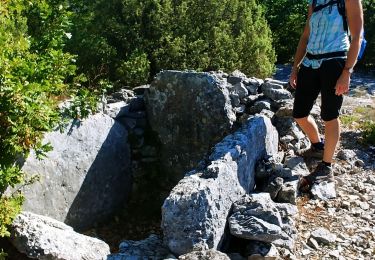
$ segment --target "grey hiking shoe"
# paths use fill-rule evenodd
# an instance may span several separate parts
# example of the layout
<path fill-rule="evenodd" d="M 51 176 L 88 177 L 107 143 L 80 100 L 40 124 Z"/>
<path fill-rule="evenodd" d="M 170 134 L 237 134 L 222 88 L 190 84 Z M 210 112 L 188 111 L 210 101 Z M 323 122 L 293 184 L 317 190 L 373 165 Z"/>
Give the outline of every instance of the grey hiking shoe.
<path fill-rule="evenodd" d="M 296 151 L 296 154 L 299 156 L 306 158 L 312 158 L 323 159 L 323 156 L 324 150 L 315 148 L 312 144 L 309 148 L 300 149 Z"/>
<path fill-rule="evenodd" d="M 330 182 L 334 182 L 334 177 L 332 167 L 326 165 L 322 162 L 320 162 L 313 172 L 310 174 L 306 176 L 301 177 L 299 183 L 299 190 L 303 192 L 307 192 L 311 189 L 314 184 L 318 184 L 324 181 Z"/>

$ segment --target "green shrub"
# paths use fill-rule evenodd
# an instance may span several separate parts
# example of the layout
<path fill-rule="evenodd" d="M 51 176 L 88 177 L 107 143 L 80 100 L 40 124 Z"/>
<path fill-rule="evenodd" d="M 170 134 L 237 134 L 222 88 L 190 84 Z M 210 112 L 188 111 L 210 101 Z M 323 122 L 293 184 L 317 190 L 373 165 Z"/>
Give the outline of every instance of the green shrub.
<path fill-rule="evenodd" d="M 371 106 L 359 106 L 354 109 L 353 114 L 347 115 L 342 115 L 340 118 L 341 123 L 347 127 L 358 130 L 360 130 L 361 134 L 361 142 L 365 144 L 371 145 L 375 145 L 375 109 Z"/>
<path fill-rule="evenodd" d="M 367 41 L 367 46 L 364 55 L 363 60 L 360 61 L 360 65 L 363 65 L 369 68 L 370 68 L 374 69 L 375 65 L 375 1 L 373 0 L 364 0 L 362 1 L 364 12 L 364 19 L 365 37 Z"/>
<path fill-rule="evenodd" d="M 12 0 L 1 2 L 0 9 L 0 67 L 0 145 L 1 149 L 0 158 L 0 237 L 9 235 L 7 228 L 20 209 L 24 197 L 16 191 L 11 194 L 5 192 L 8 187 L 14 187 L 24 181 L 24 175 L 17 163 L 18 159 L 27 157 L 30 149 L 35 149 L 38 156 L 42 157 L 44 153 L 51 149 L 49 144 L 42 145 L 41 140 L 44 132 L 52 130 L 61 120 L 57 104 L 62 96 L 69 96 L 71 91 L 75 89 L 74 85 L 67 84 L 67 80 L 73 78 L 75 74 L 74 56 L 63 51 L 64 42 L 69 39 L 69 20 L 70 14 L 67 10 L 67 3 L 63 1 L 45 0 L 33 1 Z"/>
<path fill-rule="evenodd" d="M 302 32 L 306 23 L 308 7 L 308 0 L 264 0 L 259 3 L 263 5 L 266 13 L 266 17 L 271 29 L 278 63 L 285 63 L 290 62 L 293 58 Z"/>
<path fill-rule="evenodd" d="M 98 0 L 83 6 L 76 0 L 71 8 L 76 12 L 74 17 L 73 41 L 68 45 L 68 49 L 77 54 L 80 71 L 87 73 L 92 81 L 107 77 L 112 81 L 134 86 L 148 81 L 159 71 L 165 69 L 192 69 L 200 71 L 219 70 L 230 71 L 238 69 L 249 75 L 261 77 L 269 76 L 274 70 L 275 53 L 272 47 L 271 33 L 265 19 L 263 8 L 257 4 L 255 0 L 248 1 L 242 0 L 181 0 L 177 1 L 167 0 L 112 0 L 108 1 Z M 87 40 L 91 43 L 88 47 Z"/>
<path fill-rule="evenodd" d="M 363 132 L 363 142 L 370 145 L 375 145 L 375 122 L 370 120 L 366 120 L 361 126 L 361 128 Z"/>
<path fill-rule="evenodd" d="M 150 63 L 147 57 L 147 53 L 141 53 L 135 52 L 130 55 L 129 60 L 124 61 L 120 63 L 116 71 L 116 77 L 119 81 L 127 83 L 134 86 L 143 83 L 148 79 L 150 71 Z"/>

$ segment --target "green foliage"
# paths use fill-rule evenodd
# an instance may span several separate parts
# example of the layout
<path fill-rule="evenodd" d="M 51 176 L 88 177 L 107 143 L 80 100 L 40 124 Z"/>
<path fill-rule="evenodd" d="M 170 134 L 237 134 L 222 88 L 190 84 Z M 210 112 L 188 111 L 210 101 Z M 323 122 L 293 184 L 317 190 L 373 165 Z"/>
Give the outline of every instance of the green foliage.
<path fill-rule="evenodd" d="M 361 126 L 361 128 L 363 132 L 363 142 L 370 145 L 375 145 L 375 121 L 370 120 L 366 120 Z"/>
<path fill-rule="evenodd" d="M 75 74 L 74 56 L 63 51 L 65 41 L 69 39 L 69 18 L 71 13 L 67 9 L 67 2 L 63 0 L 40 0 L 31 2 L 22 0 L 0 1 L 0 139 L 0 237 L 9 235 L 7 228 L 21 208 L 23 197 L 17 192 L 10 194 L 5 192 L 8 187 L 15 187 L 24 182 L 24 174 L 16 163 L 19 159 L 27 157 L 30 149 L 35 149 L 38 158 L 42 158 L 46 152 L 53 148 L 48 144 L 41 144 L 43 133 L 52 129 L 60 122 L 60 114 L 57 104 L 63 96 L 69 96 L 75 88 L 71 85 L 67 84 L 67 80 L 73 78 Z M 4 257 L 3 251 L 0 256 Z"/>
<path fill-rule="evenodd" d="M 62 113 L 65 119 L 81 119 L 85 118 L 94 113 L 97 109 L 98 104 L 100 100 L 101 95 L 105 93 L 108 89 L 112 88 L 112 85 L 105 81 L 101 81 L 98 85 L 100 90 L 93 90 L 86 88 L 81 87 L 73 90 L 72 91 L 73 98 L 68 102 L 68 106 L 64 109 Z"/>
<path fill-rule="evenodd" d="M 360 65 L 364 65 L 365 66 L 374 68 L 375 66 L 375 1 L 373 0 L 364 0 L 362 1 L 364 12 L 364 21 L 365 33 L 365 37 L 367 41 L 367 46 L 364 55 L 363 60 L 360 61 Z"/>
<path fill-rule="evenodd" d="M 354 127 L 357 123 L 359 120 L 359 116 L 353 115 L 342 115 L 340 118 L 340 122 L 345 126 L 350 127 Z"/>
<path fill-rule="evenodd" d="M 120 62 L 119 66 L 116 70 L 116 77 L 122 82 L 126 82 L 131 85 L 138 85 L 142 83 L 149 77 L 150 69 L 150 63 L 147 57 L 147 53 L 141 53 L 135 52 L 130 55 L 129 60 L 124 61 Z"/>
<path fill-rule="evenodd" d="M 3 249 L 0 249 L 0 260 L 5 260 L 8 255 L 8 254 L 3 251 Z"/>
<path fill-rule="evenodd" d="M 361 139 L 362 143 L 370 145 L 375 145 L 375 111 L 373 107 L 369 106 L 359 106 L 354 109 L 353 114 L 340 116 L 340 120 L 343 125 L 352 129 L 360 130 L 361 134 Z"/>
<path fill-rule="evenodd" d="M 22 195 L 18 194 L 10 196 L 4 196 L 0 197 L 0 237 L 3 237 L 11 235 L 7 229 L 7 225 L 11 223 L 15 216 L 20 212 L 22 203 L 24 199 Z"/>
<path fill-rule="evenodd" d="M 162 69 L 192 69 L 200 71 L 217 70 L 231 71 L 238 69 L 249 75 L 261 77 L 269 76 L 274 69 L 275 54 L 272 46 L 271 33 L 265 19 L 263 9 L 253 0 L 249 1 L 241 0 L 181 0 L 177 1 L 167 0 L 99 0 L 92 2 L 86 2 L 74 1 L 71 8 L 76 11 L 74 18 L 74 27 L 72 33 L 72 40 L 67 47 L 72 52 L 78 54 L 78 64 L 81 71 L 88 75 L 90 84 L 95 84 L 101 78 L 109 77 L 111 81 L 132 86 L 146 82 Z"/>
<path fill-rule="evenodd" d="M 282 63 L 290 62 L 294 55 L 301 35 L 306 22 L 308 10 L 308 0 L 265 0 L 263 1 L 259 1 L 261 5 L 263 5 L 266 11 L 266 17 L 271 29 L 275 48 L 277 55 L 277 62 Z"/>

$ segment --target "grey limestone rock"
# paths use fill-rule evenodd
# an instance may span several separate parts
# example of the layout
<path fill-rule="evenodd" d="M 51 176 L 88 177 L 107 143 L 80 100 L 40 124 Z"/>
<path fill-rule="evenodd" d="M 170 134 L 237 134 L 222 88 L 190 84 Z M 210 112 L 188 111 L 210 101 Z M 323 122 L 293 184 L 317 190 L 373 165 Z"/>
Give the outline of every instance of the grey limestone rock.
<path fill-rule="evenodd" d="M 263 109 L 270 110 L 271 110 L 271 103 L 267 100 L 258 100 L 260 101 L 256 101 L 253 106 L 250 107 L 249 111 L 251 114 L 260 113 Z"/>
<path fill-rule="evenodd" d="M 231 234 L 237 237 L 274 244 L 282 247 L 293 248 L 296 231 L 294 225 L 292 218 L 297 210 L 294 206 L 287 206 L 282 203 L 274 203 L 268 193 L 258 193 L 243 196 L 240 200 L 236 201 L 233 206 L 233 211 L 228 220 Z"/>
<path fill-rule="evenodd" d="M 278 250 L 273 244 L 261 242 L 259 241 L 251 241 L 251 242 L 246 248 L 246 255 L 248 255 L 248 260 L 263 260 L 267 259 L 268 260 L 275 259 L 279 259 L 279 254 Z"/>
<path fill-rule="evenodd" d="M 298 193 L 297 189 L 298 185 L 298 180 L 293 181 L 285 182 L 284 184 L 278 193 L 278 194 L 275 200 L 278 202 L 283 203 L 290 203 L 294 205 L 296 204 L 297 195 Z"/>
<path fill-rule="evenodd" d="M 249 120 L 245 126 L 233 134 L 228 136 L 215 146 L 213 153 L 209 157 L 210 163 L 205 169 L 192 171 L 175 186 L 162 206 L 162 225 L 165 242 L 173 253 L 179 255 L 184 254 L 198 248 L 218 248 L 224 233 L 226 222 L 232 203 L 254 187 L 254 170 L 256 161 L 268 154 L 277 153 L 278 136 L 268 118 L 262 117 L 254 117 Z"/>
<path fill-rule="evenodd" d="M 283 178 L 279 177 L 277 177 L 272 180 L 272 181 L 267 184 L 263 190 L 264 192 L 268 192 L 273 200 L 274 199 L 277 197 L 277 196 L 279 192 L 282 188 L 284 182 Z"/>
<path fill-rule="evenodd" d="M 246 80 L 247 78 L 245 74 L 238 70 L 233 71 L 230 75 L 229 75 L 227 79 L 230 84 L 234 85 L 238 83 L 240 83 Z"/>
<path fill-rule="evenodd" d="M 129 240 L 121 242 L 119 248 L 119 252 L 108 256 L 107 260 L 118 260 L 141 259 L 163 259 L 169 256 L 170 254 L 169 250 L 164 246 L 161 238 L 156 235 L 152 234 L 147 238 L 143 240 L 139 241 L 135 241 Z"/>
<path fill-rule="evenodd" d="M 283 88 L 283 85 L 279 84 L 276 82 L 270 81 L 266 81 L 261 87 L 261 89 L 264 95 L 271 99 L 275 101 L 277 101 L 285 99 L 290 99 L 292 98 L 292 94 L 287 90 Z"/>
<path fill-rule="evenodd" d="M 205 250 L 193 251 L 189 253 L 182 255 L 177 259 L 181 260 L 230 260 L 230 258 L 225 254 L 214 249 L 207 249 L 209 250 Z"/>
<path fill-rule="evenodd" d="M 118 101 L 120 102 L 110 103 L 105 105 L 104 110 L 104 114 L 106 114 L 114 119 L 123 116 L 129 109 L 128 104 L 124 101 Z"/>
<path fill-rule="evenodd" d="M 336 198 L 337 195 L 336 194 L 335 183 L 333 182 L 327 182 L 325 181 L 318 184 L 314 184 L 311 190 L 312 195 L 316 198 L 323 200 L 327 200 L 331 199 Z"/>
<path fill-rule="evenodd" d="M 72 227 L 68 226 L 63 223 L 48 217 L 38 215 L 28 212 L 23 212 L 17 216 L 13 222 L 11 229 L 11 241 L 16 248 L 21 252 L 26 254 L 29 258 L 44 260 L 79 260 L 83 259 L 94 260 L 106 260 L 108 255 L 110 254 L 109 247 L 106 243 L 98 239 L 86 236 L 75 232 Z"/>
<path fill-rule="evenodd" d="M 249 95 L 249 93 L 247 89 L 244 84 L 240 82 L 240 83 L 235 84 L 233 87 L 233 89 L 234 93 L 235 93 L 239 96 L 240 100 L 244 98 Z"/>
<path fill-rule="evenodd" d="M 135 97 L 134 91 L 131 90 L 126 88 L 127 87 L 124 87 L 119 90 L 111 94 L 108 98 L 108 103 L 114 103 L 119 101 L 123 101 L 127 102 L 131 99 Z"/>
<path fill-rule="evenodd" d="M 284 166 L 292 171 L 292 176 L 304 176 L 309 174 L 310 173 L 308 168 L 303 158 L 299 156 L 297 156 L 287 157 L 284 163 Z"/>
<path fill-rule="evenodd" d="M 171 173 L 178 180 L 182 178 L 183 173 L 194 168 L 197 164 L 215 143 L 229 133 L 236 118 L 229 94 L 228 88 L 228 84 L 225 79 L 221 79 L 214 74 L 204 73 L 172 71 L 163 71 L 156 76 L 149 89 L 145 94 L 145 100 L 148 117 L 151 128 L 156 132 L 161 142 L 160 158 L 163 163 L 163 168 Z"/>
<path fill-rule="evenodd" d="M 22 209 L 48 216 L 64 222 L 79 230 L 88 228 L 98 221 L 102 221 L 113 213 L 126 199 L 131 189 L 130 162 L 130 154 L 126 129 L 107 115 L 95 114 L 82 121 L 71 121 L 62 133 L 58 130 L 46 134 L 42 143 L 51 143 L 53 150 L 47 153 L 47 158 L 38 161 L 33 150 L 21 169 L 29 175 L 40 175 L 40 181 L 22 188 L 26 199 Z"/>
<path fill-rule="evenodd" d="M 315 239 L 318 243 L 325 244 L 330 244 L 335 242 L 337 237 L 337 236 L 325 228 L 320 227 L 315 230 L 311 232 L 311 238 Z"/>

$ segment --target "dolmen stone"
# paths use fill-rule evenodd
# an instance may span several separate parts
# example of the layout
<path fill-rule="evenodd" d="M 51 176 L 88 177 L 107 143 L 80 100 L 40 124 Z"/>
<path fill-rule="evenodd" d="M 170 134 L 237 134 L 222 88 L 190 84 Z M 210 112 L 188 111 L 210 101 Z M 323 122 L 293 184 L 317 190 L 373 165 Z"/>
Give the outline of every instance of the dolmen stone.
<path fill-rule="evenodd" d="M 95 114 L 81 121 L 74 120 L 69 122 L 62 131 L 58 130 L 47 133 L 44 138 L 43 143 L 51 143 L 53 151 L 48 152 L 42 161 L 37 158 L 35 151 L 31 151 L 30 155 L 23 165 L 22 169 L 28 176 L 39 175 L 41 180 L 30 185 L 26 185 L 22 189 L 25 199 L 23 210 L 50 217 L 64 222 L 77 230 L 83 230 L 91 227 L 94 223 L 102 221 L 108 217 L 123 204 L 131 190 L 130 157 L 130 151 L 127 139 L 128 134 L 124 126 L 117 122 L 107 115 L 101 114 Z"/>
<path fill-rule="evenodd" d="M 199 161 L 207 154 L 213 145 L 219 141 L 230 132 L 236 119 L 235 112 L 231 102 L 228 82 L 224 79 L 215 74 L 205 73 L 173 71 L 161 71 L 155 78 L 145 95 L 145 103 L 150 126 L 161 142 L 160 155 L 163 169 L 171 173 L 171 176 L 175 176 L 177 181 L 183 177 L 183 173 L 194 168 Z"/>
<path fill-rule="evenodd" d="M 245 193 L 254 189 L 255 163 L 264 156 L 277 153 L 278 143 L 278 137 L 277 132 L 267 117 L 257 116 L 249 119 L 241 129 L 225 138 L 213 148 L 213 152 L 210 156 L 208 166 L 203 169 L 191 171 L 174 187 L 162 206 L 162 225 L 165 243 L 174 254 L 181 255 L 196 249 L 218 248 L 222 241 L 227 217 L 233 202 L 239 199 Z"/>
<path fill-rule="evenodd" d="M 23 212 L 16 217 L 11 226 L 11 241 L 18 251 L 24 253 L 30 258 L 44 260 L 77 260 L 86 259 L 105 260 L 110 253 L 109 246 L 104 242 L 98 239 L 83 235 L 75 232 L 72 227 L 54 219 L 29 212 Z"/>

